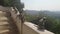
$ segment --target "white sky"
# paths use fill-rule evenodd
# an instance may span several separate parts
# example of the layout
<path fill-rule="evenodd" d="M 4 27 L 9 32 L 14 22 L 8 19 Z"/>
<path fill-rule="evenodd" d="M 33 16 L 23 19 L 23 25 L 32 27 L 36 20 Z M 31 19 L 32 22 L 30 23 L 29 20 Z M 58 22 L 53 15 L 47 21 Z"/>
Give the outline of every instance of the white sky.
<path fill-rule="evenodd" d="M 25 5 L 25 9 L 24 7 L 25 11 L 26 9 L 31 10 L 51 10 L 56 11 L 54 10 L 59 11 L 60 11 L 60 0 L 21 0 L 22 3 L 23 1 Z"/>

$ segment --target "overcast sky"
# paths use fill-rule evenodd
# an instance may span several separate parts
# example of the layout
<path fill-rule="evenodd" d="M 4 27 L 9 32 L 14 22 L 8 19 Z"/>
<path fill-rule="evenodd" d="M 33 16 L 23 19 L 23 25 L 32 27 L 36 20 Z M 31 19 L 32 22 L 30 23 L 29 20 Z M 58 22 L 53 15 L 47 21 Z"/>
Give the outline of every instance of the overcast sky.
<path fill-rule="evenodd" d="M 26 9 L 31 10 L 51 10 L 56 11 L 54 10 L 59 11 L 60 11 L 60 0 L 21 0 L 22 3 L 23 1 L 25 5 L 25 9 L 24 7 L 25 11 Z"/>

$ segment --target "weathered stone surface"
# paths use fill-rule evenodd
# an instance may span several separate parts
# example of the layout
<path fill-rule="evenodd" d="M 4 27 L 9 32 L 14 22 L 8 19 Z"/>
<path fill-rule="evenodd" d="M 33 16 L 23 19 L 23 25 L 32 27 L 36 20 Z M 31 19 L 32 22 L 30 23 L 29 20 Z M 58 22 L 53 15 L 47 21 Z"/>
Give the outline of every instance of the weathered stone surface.
<path fill-rule="evenodd" d="M 9 32 L 9 28 L 8 24 L 9 24 L 7 20 L 8 20 L 6 16 L 5 18 L 5 13 L 2 11 L 0 11 L 0 34 L 8 34 Z"/>

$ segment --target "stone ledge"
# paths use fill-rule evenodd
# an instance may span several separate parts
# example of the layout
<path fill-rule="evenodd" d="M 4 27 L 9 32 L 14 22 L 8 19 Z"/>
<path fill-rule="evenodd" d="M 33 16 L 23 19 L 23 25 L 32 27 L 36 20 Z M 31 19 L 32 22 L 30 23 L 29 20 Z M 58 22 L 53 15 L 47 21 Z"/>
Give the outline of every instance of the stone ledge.
<path fill-rule="evenodd" d="M 30 22 L 25 22 L 24 24 L 29 27 L 36 32 L 40 34 L 55 34 L 47 30 L 41 31 L 38 30 L 36 26 L 38 25 L 34 26 L 36 25 Z"/>

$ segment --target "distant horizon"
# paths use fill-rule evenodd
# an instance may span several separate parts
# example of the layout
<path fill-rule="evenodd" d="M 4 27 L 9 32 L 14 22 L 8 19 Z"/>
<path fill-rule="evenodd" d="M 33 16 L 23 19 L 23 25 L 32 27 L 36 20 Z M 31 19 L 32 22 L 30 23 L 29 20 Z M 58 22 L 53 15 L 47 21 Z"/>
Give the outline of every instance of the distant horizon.
<path fill-rule="evenodd" d="M 23 7 L 25 7 L 24 10 L 36 10 L 40 11 L 41 10 L 45 10 L 56 11 L 60 11 L 60 0 L 21 0 L 21 2 L 23 2 L 25 6 Z"/>
<path fill-rule="evenodd" d="M 60 12 L 58 10 L 31 10 L 34 11 L 54 11 L 57 12 L 55 11 Z M 26 10 L 30 10 L 31 9 L 26 9 Z M 24 10 L 24 11 L 25 11 L 25 10 Z"/>

